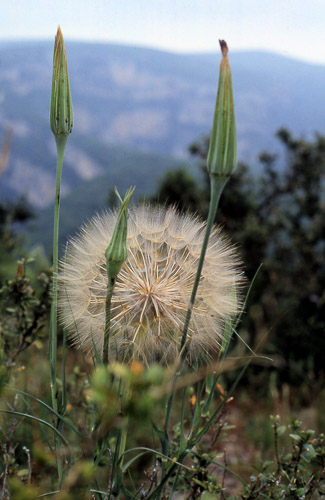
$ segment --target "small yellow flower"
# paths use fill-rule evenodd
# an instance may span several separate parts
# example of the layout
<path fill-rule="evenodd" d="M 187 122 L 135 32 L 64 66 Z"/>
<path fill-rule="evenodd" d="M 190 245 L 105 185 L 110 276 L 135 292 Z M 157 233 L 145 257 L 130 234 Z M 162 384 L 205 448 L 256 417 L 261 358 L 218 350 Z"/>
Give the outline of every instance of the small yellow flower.
<path fill-rule="evenodd" d="M 131 373 L 136 376 L 140 376 L 143 373 L 144 369 L 143 364 L 136 360 L 132 362 L 130 368 Z"/>
<path fill-rule="evenodd" d="M 174 361 L 178 356 L 184 322 L 192 289 L 204 235 L 205 223 L 189 215 L 178 214 L 174 208 L 167 209 L 148 206 L 141 206 L 129 209 L 127 244 L 128 256 L 117 277 L 111 304 L 111 333 L 109 343 L 109 356 L 111 360 L 167 363 Z M 79 346 L 92 350 L 94 345 L 100 354 L 103 348 L 107 278 L 105 251 L 112 236 L 117 215 L 112 213 L 104 213 L 93 218 L 69 244 L 66 258 L 61 267 L 61 283 L 60 306 L 62 323 L 69 329 L 71 339 Z M 219 228 L 215 228 L 211 235 L 188 334 L 189 341 L 188 358 L 190 362 L 205 361 L 218 349 L 223 337 L 225 321 L 237 315 L 240 305 L 238 290 L 244 281 L 234 249 L 222 235 Z"/>
<path fill-rule="evenodd" d="M 197 398 L 195 394 L 190 398 L 190 402 L 191 406 L 195 406 L 197 399 Z"/>
<path fill-rule="evenodd" d="M 222 386 L 218 383 L 217 382 L 216 386 L 219 391 L 223 397 L 224 395 L 225 397 L 225 392 Z"/>

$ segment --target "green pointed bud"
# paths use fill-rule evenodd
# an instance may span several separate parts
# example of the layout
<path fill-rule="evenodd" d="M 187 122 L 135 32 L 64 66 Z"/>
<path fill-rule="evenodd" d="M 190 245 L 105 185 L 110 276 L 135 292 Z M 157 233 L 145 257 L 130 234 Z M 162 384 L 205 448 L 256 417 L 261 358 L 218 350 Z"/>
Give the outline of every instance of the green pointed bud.
<path fill-rule="evenodd" d="M 50 127 L 56 138 L 60 136 L 67 136 L 71 133 L 73 125 L 73 113 L 71 95 L 69 83 L 67 64 L 66 51 L 63 36 L 59 25 L 55 39 L 53 62 L 53 71 L 51 97 L 50 110 Z"/>
<path fill-rule="evenodd" d="M 127 229 L 128 207 L 130 200 L 135 188 L 134 187 L 128 189 L 124 197 L 123 201 L 116 189 L 115 191 L 121 203 L 120 211 L 118 215 L 113 234 L 110 243 L 105 252 L 108 276 L 110 281 L 109 285 L 113 287 L 117 276 L 128 255 L 126 240 L 127 240 Z"/>
<path fill-rule="evenodd" d="M 222 53 L 222 59 L 220 65 L 219 82 L 213 124 L 211 133 L 207 164 L 209 174 L 228 178 L 232 173 L 236 167 L 237 159 L 236 130 L 234 107 L 231 72 L 228 57 L 228 48 L 225 40 L 219 40 Z"/>

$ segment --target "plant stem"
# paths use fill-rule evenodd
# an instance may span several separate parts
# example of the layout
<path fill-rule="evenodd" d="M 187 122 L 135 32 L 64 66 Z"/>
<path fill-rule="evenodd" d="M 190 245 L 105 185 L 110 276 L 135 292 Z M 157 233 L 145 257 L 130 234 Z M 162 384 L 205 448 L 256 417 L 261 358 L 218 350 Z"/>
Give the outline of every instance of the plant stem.
<path fill-rule="evenodd" d="M 181 355 L 181 359 L 184 360 L 186 356 L 186 348 L 185 350 L 188 330 L 198 288 L 205 257 L 210 235 L 213 225 L 219 202 L 221 194 L 229 177 L 210 174 L 210 185 L 211 193 L 208 218 L 203 242 L 202 246 L 195 279 L 185 320 L 180 348 Z"/>
<path fill-rule="evenodd" d="M 114 288 L 115 284 L 115 280 L 110 278 L 108 274 L 108 282 L 106 295 L 106 299 L 105 322 L 104 338 L 103 349 L 103 364 L 106 365 L 108 364 L 108 356 L 109 340 L 110 330 L 111 302 Z"/>
<path fill-rule="evenodd" d="M 168 435 L 171 412 L 174 400 L 175 394 L 176 383 L 178 376 L 178 369 L 173 378 L 171 391 L 168 398 L 166 408 L 166 412 L 164 426 L 165 441 L 162 444 L 162 454 L 168 456 L 169 450 L 169 433 Z M 165 477 L 166 473 L 166 463 L 162 462 L 161 480 Z M 158 498 L 160 499 L 163 491 L 162 489 Z"/>
<path fill-rule="evenodd" d="M 125 416 L 124 420 L 124 424 L 121 433 L 121 437 L 119 453 L 119 466 L 122 472 L 123 463 L 124 461 L 124 457 L 123 455 L 125 451 L 127 437 L 128 431 L 128 416 Z"/>
<path fill-rule="evenodd" d="M 196 275 L 184 324 L 180 348 L 181 359 L 179 368 L 174 376 L 171 392 L 167 402 L 164 429 L 166 440 L 165 449 L 161 451 L 168 456 L 169 450 L 169 438 L 168 433 L 171 411 L 174 399 L 175 393 L 176 380 L 186 358 L 186 348 L 185 350 L 188 330 L 198 288 L 209 239 L 222 192 L 229 177 L 210 174 L 210 187 L 211 191 L 210 200 L 209 211 L 205 233 L 197 269 Z M 165 475 L 165 468 L 163 465 L 162 476 L 162 480 Z"/>
<path fill-rule="evenodd" d="M 59 136 L 55 136 L 57 148 L 57 161 L 56 184 L 54 215 L 53 248 L 53 266 L 52 289 L 52 297 L 50 321 L 49 336 L 49 351 L 50 373 L 50 381 L 52 404 L 52 408 L 58 413 L 58 399 L 56 379 L 57 357 L 57 315 L 58 275 L 58 258 L 59 224 L 60 196 L 61 175 L 62 173 L 63 159 L 65 147 L 67 141 L 68 135 Z M 62 465 L 61 460 L 57 457 L 57 465 L 60 485 L 62 481 Z M 55 448 L 58 449 L 58 441 L 55 436 Z"/>
<path fill-rule="evenodd" d="M 124 421 L 122 427 L 118 430 L 118 434 L 116 440 L 113 462 L 112 471 L 112 477 L 113 489 L 116 496 L 115 498 L 119 499 L 121 494 L 121 490 L 123 481 L 123 470 L 124 454 L 126 445 L 128 430 L 128 415 L 124 416 L 124 405 L 129 398 L 130 400 L 131 390 L 130 385 L 123 386 L 121 379 L 120 382 L 120 388 L 119 392 L 120 404 L 120 414 Z"/>

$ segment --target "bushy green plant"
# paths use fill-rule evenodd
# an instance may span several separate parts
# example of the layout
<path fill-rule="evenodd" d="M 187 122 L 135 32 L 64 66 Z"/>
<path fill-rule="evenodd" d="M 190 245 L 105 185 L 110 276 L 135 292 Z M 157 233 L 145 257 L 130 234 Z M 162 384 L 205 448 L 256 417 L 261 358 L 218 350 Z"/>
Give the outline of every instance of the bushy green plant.
<path fill-rule="evenodd" d="M 6 278 L 14 278 L 16 267 L 16 262 L 18 258 L 20 258 L 23 251 L 23 239 L 14 230 L 15 224 L 20 224 L 24 223 L 32 217 L 33 213 L 23 198 L 14 203 L 0 203 L 0 286 Z"/>
<path fill-rule="evenodd" d="M 325 434 L 320 434 L 316 437 L 314 429 L 303 430 L 302 422 L 295 420 L 287 427 L 280 424 L 280 417 L 271 417 L 274 434 L 274 459 L 263 464 L 260 472 L 251 476 L 250 484 L 246 486 L 242 498 L 247 500 L 263 498 L 280 500 L 289 498 L 300 499 L 322 498 L 325 493 Z"/>
<path fill-rule="evenodd" d="M 21 353 L 27 349 L 37 339 L 39 343 L 45 336 L 44 328 L 47 320 L 50 303 L 50 297 L 49 292 L 51 275 L 49 271 L 42 272 L 38 277 L 37 290 L 32 286 L 30 278 L 27 275 L 27 262 L 23 259 L 18 262 L 16 278 L 7 280 L 5 282 L 0 289 L 0 340 L 7 369 L 9 371 Z"/>

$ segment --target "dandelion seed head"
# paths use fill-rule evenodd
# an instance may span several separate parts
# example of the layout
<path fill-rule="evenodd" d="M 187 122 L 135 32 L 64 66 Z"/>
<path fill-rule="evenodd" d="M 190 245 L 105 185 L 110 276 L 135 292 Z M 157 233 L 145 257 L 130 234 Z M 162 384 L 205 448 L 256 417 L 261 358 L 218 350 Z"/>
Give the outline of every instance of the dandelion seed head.
<path fill-rule="evenodd" d="M 146 363 L 157 361 L 168 363 L 176 359 L 179 353 L 183 327 L 196 272 L 206 225 L 201 220 L 190 215 L 179 214 L 174 208 L 164 208 L 148 206 L 141 206 L 129 209 L 127 246 L 129 254 L 118 275 L 112 298 L 111 311 L 111 328 L 109 350 L 111 360 L 130 361 L 139 360 Z M 60 313 L 62 322 L 69 332 L 73 343 L 83 348 L 101 353 L 103 348 L 107 278 L 105 251 L 110 241 L 116 223 L 116 213 L 106 212 L 96 216 L 82 228 L 78 236 L 70 241 L 65 259 L 61 265 L 60 282 Z M 243 278 L 236 252 L 218 228 L 214 228 L 211 234 L 196 300 L 193 310 L 188 335 L 188 356 L 191 363 L 209 358 L 218 348 L 223 339 L 225 322 L 237 315 L 240 307 L 240 290 Z"/>

